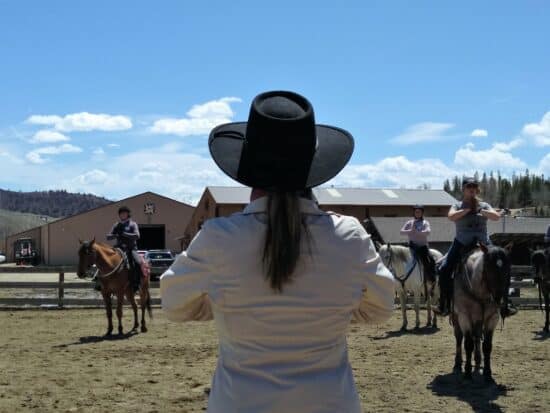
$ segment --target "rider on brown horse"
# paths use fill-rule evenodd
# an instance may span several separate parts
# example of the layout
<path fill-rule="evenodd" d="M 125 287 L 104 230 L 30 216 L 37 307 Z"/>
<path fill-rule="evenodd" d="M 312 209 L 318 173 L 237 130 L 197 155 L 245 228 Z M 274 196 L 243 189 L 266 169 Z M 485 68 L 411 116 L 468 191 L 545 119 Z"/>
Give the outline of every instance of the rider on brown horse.
<path fill-rule="evenodd" d="M 121 206 L 118 211 L 119 217 L 119 222 L 115 223 L 111 231 L 107 236 L 108 240 L 116 239 L 115 247 L 120 249 L 125 252 L 128 260 L 129 268 L 130 281 L 135 292 L 138 291 L 141 277 L 141 258 L 137 251 L 137 241 L 140 237 L 139 229 L 137 223 L 131 219 L 131 212 L 129 208 L 125 206 Z"/>

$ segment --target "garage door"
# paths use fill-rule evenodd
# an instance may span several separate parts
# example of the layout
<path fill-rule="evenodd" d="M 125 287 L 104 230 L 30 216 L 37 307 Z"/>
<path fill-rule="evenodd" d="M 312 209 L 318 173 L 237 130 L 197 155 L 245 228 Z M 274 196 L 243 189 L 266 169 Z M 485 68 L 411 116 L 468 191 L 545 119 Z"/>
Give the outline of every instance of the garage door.
<path fill-rule="evenodd" d="M 139 225 L 140 237 L 138 241 L 138 249 L 144 250 L 161 249 L 165 249 L 166 245 L 165 238 L 165 225 Z"/>

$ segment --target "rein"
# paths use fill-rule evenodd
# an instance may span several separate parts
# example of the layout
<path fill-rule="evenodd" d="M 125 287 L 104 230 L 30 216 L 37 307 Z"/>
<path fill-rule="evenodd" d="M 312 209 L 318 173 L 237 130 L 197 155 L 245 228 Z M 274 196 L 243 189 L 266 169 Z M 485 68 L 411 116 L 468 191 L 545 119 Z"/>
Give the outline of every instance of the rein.
<path fill-rule="evenodd" d="M 405 289 L 405 284 L 408 279 L 416 267 L 417 263 L 417 259 L 413 256 L 413 264 L 412 266 L 406 274 L 402 277 L 398 277 L 396 274 L 392 264 L 393 260 L 393 252 L 390 247 L 389 249 L 389 253 L 390 253 L 388 261 L 388 265 L 387 267 L 394 278 L 395 279 L 401 283 L 403 289 Z"/>
<path fill-rule="evenodd" d="M 121 260 L 120 261 L 113 270 L 108 273 L 105 274 L 99 273 L 99 277 L 103 278 L 107 278 L 119 272 L 121 269 L 125 261 L 124 256 L 124 254 L 121 249 L 115 247 L 115 251 L 121 256 Z"/>

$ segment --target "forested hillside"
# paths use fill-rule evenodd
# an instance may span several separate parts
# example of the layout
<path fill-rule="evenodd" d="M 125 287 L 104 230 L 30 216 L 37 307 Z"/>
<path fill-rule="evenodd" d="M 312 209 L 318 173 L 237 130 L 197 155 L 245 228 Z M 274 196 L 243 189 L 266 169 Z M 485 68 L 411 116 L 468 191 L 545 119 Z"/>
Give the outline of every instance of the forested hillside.
<path fill-rule="evenodd" d="M 110 201 L 104 198 L 89 194 L 70 193 L 64 190 L 51 191 L 19 192 L 0 189 L 0 209 L 8 210 L 47 216 L 52 217 L 64 217 L 76 214 L 110 203 Z"/>

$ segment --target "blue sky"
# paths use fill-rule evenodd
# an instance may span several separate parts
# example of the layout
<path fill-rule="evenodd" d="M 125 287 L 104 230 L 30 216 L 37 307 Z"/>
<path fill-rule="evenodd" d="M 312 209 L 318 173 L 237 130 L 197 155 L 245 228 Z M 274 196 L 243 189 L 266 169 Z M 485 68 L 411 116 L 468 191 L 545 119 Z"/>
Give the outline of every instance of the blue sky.
<path fill-rule="evenodd" d="M 134 2 L 130 1 L 0 1 L 0 187 L 18 190 L 61 188 L 94 193 L 116 199 L 147 190 L 194 202 L 206 185 L 232 184 L 214 166 L 207 152 L 207 131 L 218 122 L 246 119 L 250 101 L 257 93 L 272 89 L 288 89 L 304 94 L 314 105 L 317 121 L 347 128 L 356 138 L 356 150 L 349 166 L 332 183 L 345 186 L 390 187 L 415 187 L 425 183 L 437 189 L 446 177 L 478 170 L 500 170 L 505 174 L 527 169 L 550 175 L 550 5 L 545 1 L 467 1 L 459 2 L 421 1 L 277 2 L 267 6 L 255 1 L 184 1 Z"/>

